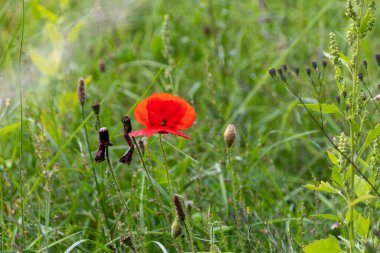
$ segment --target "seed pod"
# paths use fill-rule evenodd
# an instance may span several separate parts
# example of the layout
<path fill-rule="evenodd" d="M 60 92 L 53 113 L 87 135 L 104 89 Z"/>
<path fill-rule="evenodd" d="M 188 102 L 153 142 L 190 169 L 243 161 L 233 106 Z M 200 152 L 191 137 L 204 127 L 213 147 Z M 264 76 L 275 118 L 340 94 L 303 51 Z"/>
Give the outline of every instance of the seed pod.
<path fill-rule="evenodd" d="M 84 105 L 85 101 L 85 92 L 84 79 L 82 78 L 80 78 L 78 82 L 78 99 L 81 105 Z"/>
<path fill-rule="evenodd" d="M 181 222 L 177 216 L 176 216 L 173 223 L 172 222 L 171 231 L 171 236 L 174 238 L 178 238 L 182 233 L 182 226 Z"/>
<path fill-rule="evenodd" d="M 226 129 L 224 133 L 224 139 L 225 143 L 228 148 L 231 147 L 236 137 L 236 130 L 234 124 L 229 124 Z"/>

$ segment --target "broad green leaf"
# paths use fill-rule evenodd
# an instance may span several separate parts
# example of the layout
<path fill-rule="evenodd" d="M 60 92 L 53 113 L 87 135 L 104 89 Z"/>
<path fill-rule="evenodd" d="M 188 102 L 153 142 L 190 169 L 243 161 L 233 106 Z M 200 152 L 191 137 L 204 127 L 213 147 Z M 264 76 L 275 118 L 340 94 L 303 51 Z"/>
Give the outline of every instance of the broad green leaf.
<path fill-rule="evenodd" d="M 337 113 L 341 115 L 342 114 L 339 109 L 336 105 L 324 104 L 305 104 L 305 106 L 309 109 L 313 111 L 321 112 L 327 114 L 335 114 Z M 299 106 L 304 106 L 301 104 L 299 104 Z"/>
<path fill-rule="evenodd" d="M 375 196 L 371 195 L 364 195 L 356 199 L 350 203 L 350 206 L 353 206 L 359 203 L 372 199 L 376 198 Z"/>
<path fill-rule="evenodd" d="M 355 192 L 358 197 L 364 196 L 369 194 L 371 190 L 371 187 L 363 178 L 356 175 L 355 176 Z"/>
<path fill-rule="evenodd" d="M 306 253 L 341 253 L 343 252 L 339 244 L 338 240 L 334 237 L 330 236 L 329 238 L 320 240 L 317 240 L 310 244 L 304 247 L 303 250 Z"/>
<path fill-rule="evenodd" d="M 340 194 L 340 191 L 334 188 L 331 184 L 327 182 L 321 181 L 321 182 L 318 186 L 310 184 L 305 185 L 304 187 L 305 187 L 312 190 L 324 192 Z"/>
<path fill-rule="evenodd" d="M 340 221 L 340 219 L 337 215 L 331 214 L 312 214 L 314 215 L 310 215 L 310 217 L 314 217 L 326 219 L 336 221 Z"/>
<path fill-rule="evenodd" d="M 337 165 L 338 158 L 332 153 L 329 151 L 327 151 L 328 156 L 331 162 L 335 165 Z"/>
<path fill-rule="evenodd" d="M 370 219 L 363 216 L 355 210 L 353 210 L 353 214 L 355 227 L 355 230 L 361 237 L 365 239 L 367 237 L 370 223 Z M 346 222 L 348 225 L 351 220 L 350 212 L 351 211 L 347 210 L 346 217 Z"/>
<path fill-rule="evenodd" d="M 362 147 L 362 149 L 363 151 L 368 148 L 373 141 L 380 135 L 380 124 L 377 124 L 375 128 L 371 130 L 370 130 Z"/>
<path fill-rule="evenodd" d="M 367 237 L 370 223 L 370 219 L 368 218 L 366 218 L 358 213 L 357 214 L 355 218 L 355 223 L 357 227 L 356 230 L 359 235 L 364 239 L 368 238 Z"/>
<path fill-rule="evenodd" d="M 344 187 L 344 183 L 343 178 L 340 172 L 338 167 L 336 166 L 333 167 L 332 175 L 333 176 L 331 176 L 334 183 L 341 187 Z"/>

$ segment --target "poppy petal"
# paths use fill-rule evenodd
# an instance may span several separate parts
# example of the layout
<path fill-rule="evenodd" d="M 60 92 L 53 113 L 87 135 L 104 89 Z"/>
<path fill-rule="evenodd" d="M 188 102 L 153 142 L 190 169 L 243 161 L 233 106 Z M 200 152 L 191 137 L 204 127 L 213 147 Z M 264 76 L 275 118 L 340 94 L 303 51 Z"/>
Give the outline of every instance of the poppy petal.
<path fill-rule="evenodd" d="M 176 130 L 164 126 L 160 126 L 158 127 L 150 127 L 146 128 L 131 132 L 130 135 L 131 137 L 142 136 L 150 137 L 152 135 L 158 133 L 167 133 L 190 139 L 191 137 Z"/>
<path fill-rule="evenodd" d="M 149 100 L 147 99 L 145 99 L 140 102 L 139 103 L 136 107 L 134 111 L 135 118 L 140 124 L 144 126 L 148 126 L 150 125 L 149 121 L 147 108 L 147 104 Z"/>

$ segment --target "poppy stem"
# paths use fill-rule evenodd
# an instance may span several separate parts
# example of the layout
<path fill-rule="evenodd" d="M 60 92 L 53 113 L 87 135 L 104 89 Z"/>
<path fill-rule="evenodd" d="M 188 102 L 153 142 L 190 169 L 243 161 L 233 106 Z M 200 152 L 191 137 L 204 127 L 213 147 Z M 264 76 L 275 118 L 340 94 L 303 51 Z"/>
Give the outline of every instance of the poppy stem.
<path fill-rule="evenodd" d="M 116 189 L 117 189 L 120 199 L 121 204 L 124 206 L 127 216 L 127 224 L 130 234 L 133 246 L 136 247 L 136 243 L 135 238 L 133 235 L 132 224 L 135 226 L 138 239 L 143 249 L 143 252 L 146 252 L 146 250 L 143 239 L 139 230 L 136 222 L 126 202 L 116 177 L 112 166 L 109 157 L 109 153 L 108 146 L 106 146 L 106 157 L 107 163 L 114 181 Z"/>
<path fill-rule="evenodd" d="M 165 235 L 169 227 L 170 230 L 170 222 L 169 218 L 170 214 L 166 212 L 166 209 L 165 209 L 159 193 L 148 172 L 146 164 L 143 156 L 139 146 L 136 141 L 135 137 L 132 137 L 132 139 L 137 149 L 139 156 L 141 162 L 146 175 L 150 183 L 154 190 L 156 199 L 159 203 L 161 210 L 165 211 L 164 212 L 165 221 L 167 229 L 164 230 Z M 182 248 L 178 243 L 176 239 L 174 239 L 175 244 L 174 244 L 177 251 L 178 252 L 183 252 Z"/>
<path fill-rule="evenodd" d="M 167 179 L 168 184 L 169 188 L 170 198 L 171 200 L 173 197 L 173 190 L 169 174 L 168 167 L 167 158 L 166 153 L 163 146 L 162 135 L 163 134 L 159 134 L 159 139 L 161 150 L 164 160 L 165 168 Z M 171 204 L 173 208 L 174 208 L 173 204 Z"/>
<path fill-rule="evenodd" d="M 237 190 L 236 179 L 231 163 L 231 148 L 227 146 L 227 165 L 229 173 L 231 178 L 233 195 L 233 201 L 235 217 L 236 226 L 240 243 L 242 253 L 245 253 L 245 243 L 242 235 L 243 231 L 241 225 L 241 218 L 239 214 L 238 199 L 238 195 L 239 195 Z"/>

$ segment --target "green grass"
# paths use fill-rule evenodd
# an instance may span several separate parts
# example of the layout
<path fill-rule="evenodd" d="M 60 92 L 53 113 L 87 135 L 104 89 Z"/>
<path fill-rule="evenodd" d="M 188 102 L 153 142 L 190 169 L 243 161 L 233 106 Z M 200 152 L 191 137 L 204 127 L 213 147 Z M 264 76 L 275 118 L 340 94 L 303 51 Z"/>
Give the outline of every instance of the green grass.
<path fill-rule="evenodd" d="M 116 162 L 128 148 L 123 136 L 121 117 L 126 114 L 131 115 L 134 129 L 142 127 L 133 119 L 133 108 L 139 100 L 155 92 L 176 93 L 192 104 L 197 112 L 196 124 L 185 132 L 193 138 L 189 140 L 171 136 L 162 136 L 174 192 L 192 203 L 188 212 L 196 250 L 200 252 L 209 252 L 212 227 L 215 235 L 215 242 L 222 251 L 239 252 L 239 239 L 235 226 L 230 175 L 227 170 L 223 133 L 228 123 L 235 123 L 238 136 L 231 150 L 232 165 L 241 191 L 239 199 L 243 221 L 247 224 L 246 243 L 253 252 L 301 252 L 304 246 L 315 240 L 339 233 L 331 228 L 334 222 L 309 216 L 318 213 L 332 213 L 336 199 L 304 188 L 305 184 L 328 179 L 331 172 L 326 150 L 329 146 L 327 140 L 296 101 L 270 78 L 267 69 L 285 64 L 301 67 L 301 75 L 307 80 L 304 69 L 314 60 L 324 60 L 323 51 L 328 51 L 328 33 L 334 31 L 343 48 L 347 24 L 344 14 L 345 1 L 296 0 L 292 1 L 176 1 L 172 0 L 138 1 L 75 1 L 71 0 L 49 1 L 25 1 L 25 23 L 20 63 L 18 57 L 20 52 L 23 14 L 21 1 L 4 0 L 0 8 L 0 212 L 0 251 L 15 251 L 22 248 L 40 252 L 111 252 L 107 247 L 110 243 L 93 176 L 83 126 L 87 127 L 93 157 L 98 147 L 98 136 L 91 108 L 92 100 L 101 101 L 100 123 L 110 130 L 110 157 L 123 194 L 145 238 L 147 252 L 161 252 L 159 244 L 171 252 L 175 252 L 168 225 L 136 153 L 130 166 Z M 120 236 L 126 235 L 128 228 L 127 219 L 105 161 L 95 167 L 104 196 L 112 236 L 118 246 Z M 147 168 L 162 197 L 164 209 L 171 213 L 169 190 L 158 136 L 152 136 L 147 141 L 145 157 Z M 373 56 L 380 46 L 378 21 L 373 31 L 364 42 L 362 57 L 368 60 L 373 93 L 377 94 L 376 85 L 380 76 Z M 170 79 L 164 74 L 170 67 L 164 53 L 161 31 L 166 13 L 170 16 L 171 56 L 175 62 Z M 83 120 L 76 92 L 79 76 L 86 79 L 85 124 Z M 333 79 L 333 68 L 329 65 L 327 79 L 330 83 L 326 90 L 329 103 L 335 103 L 336 89 Z M 331 137 L 340 135 L 340 126 L 330 116 L 327 127 Z M 21 119 L 17 78 L 21 75 L 23 110 Z M 312 97 L 312 90 L 305 85 L 301 91 L 303 97 Z M 186 252 L 191 250 L 188 239 L 180 239 Z M 103 61 L 107 71 L 100 72 L 98 66 Z M 22 213 L 25 230 L 22 237 Z M 18 176 L 21 167 L 23 182 Z M 370 228 L 377 226 L 375 219 Z M 378 122 L 374 114 L 371 121 Z M 19 155 L 22 143 L 22 160 Z"/>

